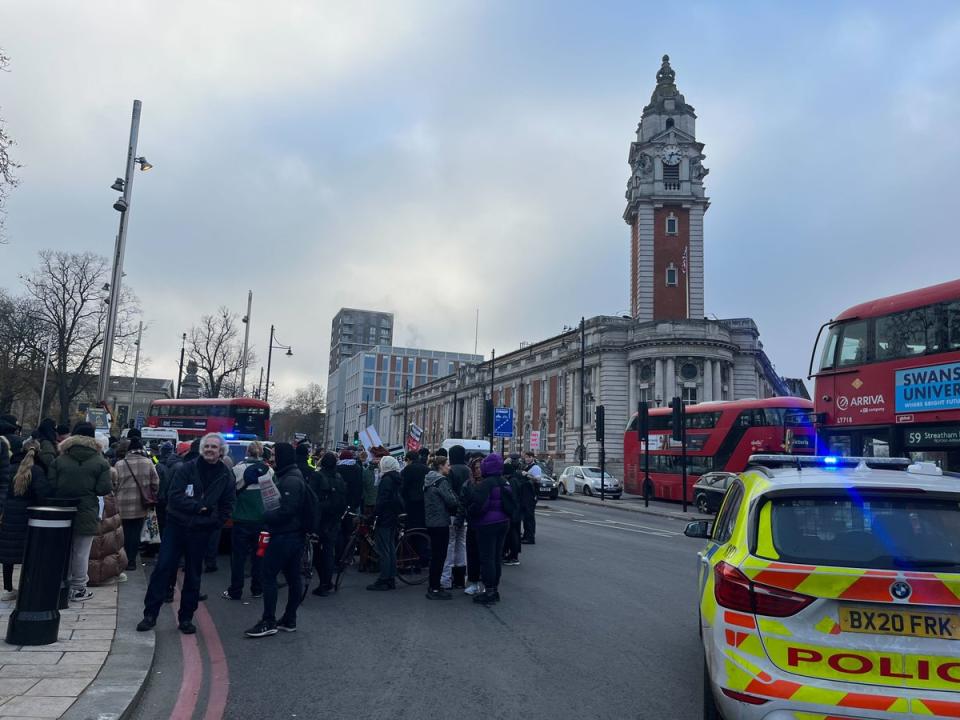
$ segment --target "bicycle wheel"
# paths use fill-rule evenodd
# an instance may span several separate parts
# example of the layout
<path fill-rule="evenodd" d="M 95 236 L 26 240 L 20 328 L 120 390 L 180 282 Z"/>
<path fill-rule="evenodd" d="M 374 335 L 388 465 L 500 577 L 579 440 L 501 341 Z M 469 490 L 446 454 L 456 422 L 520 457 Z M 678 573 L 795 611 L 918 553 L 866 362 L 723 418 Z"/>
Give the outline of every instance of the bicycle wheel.
<path fill-rule="evenodd" d="M 430 551 L 430 539 L 428 534 L 421 530 L 412 530 L 403 534 L 397 544 L 396 552 L 397 558 L 397 577 L 404 583 L 408 585 L 420 585 L 428 580 L 428 575 Z"/>
<path fill-rule="evenodd" d="M 340 588 L 343 578 L 348 567 L 354 564 L 357 541 L 357 535 L 355 531 L 351 536 L 338 561 L 336 566 L 337 572 L 334 581 L 334 588 L 337 592 Z"/>
<path fill-rule="evenodd" d="M 301 568 L 300 568 L 302 587 L 300 600 L 303 602 L 308 594 L 313 575 L 313 541 L 308 535 L 301 558 Z"/>

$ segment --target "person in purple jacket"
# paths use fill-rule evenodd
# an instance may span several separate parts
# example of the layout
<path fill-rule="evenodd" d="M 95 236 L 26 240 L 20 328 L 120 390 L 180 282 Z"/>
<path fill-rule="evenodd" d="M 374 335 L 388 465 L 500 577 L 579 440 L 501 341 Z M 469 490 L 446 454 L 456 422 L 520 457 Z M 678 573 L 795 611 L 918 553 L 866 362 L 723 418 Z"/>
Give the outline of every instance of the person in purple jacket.
<path fill-rule="evenodd" d="M 468 500 L 470 523 L 477 531 L 482 580 L 486 590 L 474 597 L 474 602 L 487 606 L 500 600 L 498 587 L 501 573 L 501 560 L 510 518 L 517 513 L 519 506 L 510 486 L 502 477 L 504 463 L 501 455 L 495 453 L 485 456 L 481 463 L 482 481 L 470 489 Z"/>

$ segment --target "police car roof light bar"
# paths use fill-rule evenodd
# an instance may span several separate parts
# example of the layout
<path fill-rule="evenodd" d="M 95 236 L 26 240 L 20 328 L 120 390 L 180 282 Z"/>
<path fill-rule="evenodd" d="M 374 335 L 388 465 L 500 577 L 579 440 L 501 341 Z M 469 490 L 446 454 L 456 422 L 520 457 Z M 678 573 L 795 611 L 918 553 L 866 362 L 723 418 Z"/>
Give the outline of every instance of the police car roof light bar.
<path fill-rule="evenodd" d="M 905 470 L 909 467 L 912 461 L 906 458 L 851 457 L 837 456 L 788 455 L 783 454 L 754 454 L 749 457 L 747 465 L 760 465 L 773 468 L 792 466 L 799 470 L 804 466 L 810 467 L 833 468 L 855 468 L 862 465 L 872 469 Z"/>

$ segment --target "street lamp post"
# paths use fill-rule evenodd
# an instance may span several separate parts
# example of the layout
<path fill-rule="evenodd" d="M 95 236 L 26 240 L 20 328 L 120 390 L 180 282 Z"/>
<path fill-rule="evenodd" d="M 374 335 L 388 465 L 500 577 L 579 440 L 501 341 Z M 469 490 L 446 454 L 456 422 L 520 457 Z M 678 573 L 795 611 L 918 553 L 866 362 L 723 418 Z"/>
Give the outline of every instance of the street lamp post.
<path fill-rule="evenodd" d="M 45 391 L 47 382 L 48 370 L 50 363 L 50 358 L 52 347 L 53 336 L 51 334 L 48 338 L 45 360 L 43 378 L 41 390 L 38 420 L 37 424 L 39 425 L 43 417 L 45 395 Z"/>
<path fill-rule="evenodd" d="M 142 334 L 142 321 L 140 321 L 138 327 L 138 332 L 137 339 L 135 343 L 136 347 L 135 362 L 131 391 L 130 412 L 136 416 L 135 411 L 136 393 L 138 374 L 140 353 Z"/>
<path fill-rule="evenodd" d="M 176 398 L 179 399 L 181 395 L 181 388 L 183 376 L 183 370 L 185 350 L 185 344 L 187 337 L 187 333 L 182 333 L 182 342 L 179 365 L 178 378 L 176 393 Z"/>
<path fill-rule="evenodd" d="M 282 344 L 278 342 L 274 343 L 275 335 L 275 326 L 271 324 L 270 334 L 270 338 L 268 354 L 268 362 L 266 376 L 266 385 L 264 395 L 264 401 L 268 401 L 269 397 L 271 364 L 272 360 L 272 351 L 274 348 L 288 351 L 285 356 L 292 356 L 292 346 Z"/>
<path fill-rule="evenodd" d="M 580 338 L 581 342 L 580 355 L 580 414 L 579 445 L 578 450 L 579 456 L 578 463 L 582 466 L 585 461 L 584 432 L 586 420 L 585 407 L 585 393 L 584 389 L 585 373 L 585 320 L 582 316 L 580 326 Z"/>
<path fill-rule="evenodd" d="M 248 346 L 250 327 L 250 322 L 252 306 L 252 289 L 248 293 L 248 299 L 247 314 L 241 319 L 245 326 L 245 333 L 242 359 L 240 387 L 240 397 L 245 396 L 245 377 L 248 359 Z"/>
<path fill-rule="evenodd" d="M 116 332 L 117 315 L 120 301 L 126 238 L 132 191 L 134 164 L 139 163 L 142 172 L 153 167 L 144 157 L 136 157 L 141 109 L 141 101 L 134 99 L 125 177 L 114 182 L 112 188 L 124 193 L 112 206 L 120 213 L 119 230 L 116 238 L 111 277 L 108 313 L 103 343 L 100 374 L 98 385 L 97 398 L 101 404 L 106 404 Z"/>

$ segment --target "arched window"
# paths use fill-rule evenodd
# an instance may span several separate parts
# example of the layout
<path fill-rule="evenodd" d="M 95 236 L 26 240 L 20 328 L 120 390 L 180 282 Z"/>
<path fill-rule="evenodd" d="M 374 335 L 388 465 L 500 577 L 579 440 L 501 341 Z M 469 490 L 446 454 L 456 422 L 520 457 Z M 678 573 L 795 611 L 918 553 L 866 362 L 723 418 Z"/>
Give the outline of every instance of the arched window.
<path fill-rule="evenodd" d="M 668 118 L 666 121 L 666 126 L 665 124 L 666 129 L 670 129 L 674 127 L 674 122 L 673 118 Z"/>

